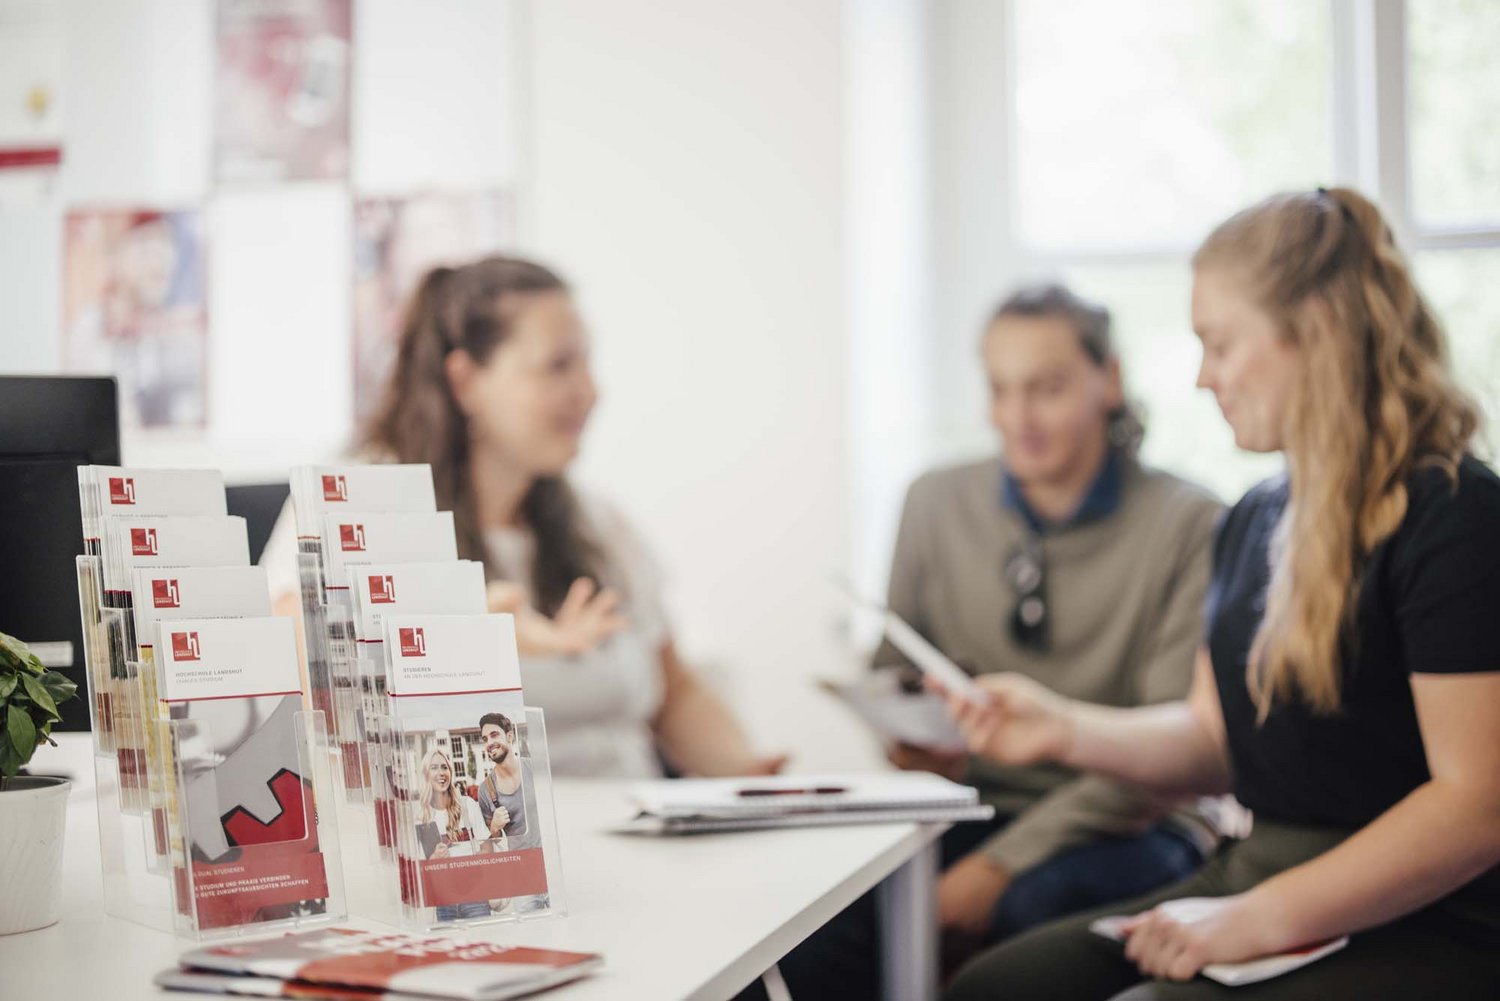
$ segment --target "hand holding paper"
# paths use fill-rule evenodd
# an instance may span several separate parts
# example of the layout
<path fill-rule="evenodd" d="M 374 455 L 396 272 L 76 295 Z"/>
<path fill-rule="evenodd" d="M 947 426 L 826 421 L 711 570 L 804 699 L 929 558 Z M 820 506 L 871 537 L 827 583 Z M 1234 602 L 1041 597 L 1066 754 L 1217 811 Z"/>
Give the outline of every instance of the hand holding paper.
<path fill-rule="evenodd" d="M 1031 679 L 1019 674 L 1008 673 L 986 677 L 975 683 L 984 693 L 984 702 L 949 693 L 948 705 L 972 753 L 1009 765 L 1025 765 L 1039 762 L 1064 760 L 1073 737 L 1073 724 L 1069 701 Z"/>
<path fill-rule="evenodd" d="M 1253 983 L 1280 975 L 1311 963 L 1348 945 L 1348 937 L 1285 951 L 1268 937 L 1269 922 L 1256 913 L 1251 893 L 1218 898 L 1185 898 L 1168 901 L 1143 914 L 1102 918 L 1089 926 L 1095 933 L 1126 944 L 1126 956 L 1149 975 L 1184 981 L 1199 974 L 1229 986 Z"/>

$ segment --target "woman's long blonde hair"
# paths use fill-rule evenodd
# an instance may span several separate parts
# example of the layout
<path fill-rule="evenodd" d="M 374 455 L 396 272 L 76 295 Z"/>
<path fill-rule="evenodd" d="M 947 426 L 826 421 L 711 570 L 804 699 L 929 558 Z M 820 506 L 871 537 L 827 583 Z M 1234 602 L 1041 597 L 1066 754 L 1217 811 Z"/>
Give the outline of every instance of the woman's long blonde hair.
<path fill-rule="evenodd" d="M 1408 509 L 1407 480 L 1417 467 L 1436 464 L 1453 478 L 1479 424 L 1478 408 L 1452 381 L 1443 331 L 1413 282 L 1410 269 L 1378 207 L 1351 188 L 1275 195 L 1229 218 L 1210 234 L 1194 256 L 1194 269 L 1214 268 L 1245 282 L 1249 293 L 1280 327 L 1301 358 L 1299 380 L 1286 421 L 1284 440 L 1290 479 L 1290 500 L 1271 544 L 1272 571 L 1264 615 L 1251 650 L 1248 682 L 1263 720 L 1275 699 L 1299 695 L 1318 712 L 1334 713 L 1340 705 L 1342 665 L 1361 578 L 1373 549 L 1395 532 Z"/>
<path fill-rule="evenodd" d="M 451 757 L 438 746 L 433 746 L 423 760 L 422 774 L 424 783 L 421 800 L 422 812 L 422 822 L 426 823 L 432 820 L 435 807 L 435 796 L 428 772 L 434 760 L 440 758 L 448 764 L 450 772 L 450 784 L 448 792 L 448 803 L 445 809 L 448 821 L 447 830 L 451 833 L 461 829 L 463 822 L 457 787 L 458 778 L 454 770 Z"/>

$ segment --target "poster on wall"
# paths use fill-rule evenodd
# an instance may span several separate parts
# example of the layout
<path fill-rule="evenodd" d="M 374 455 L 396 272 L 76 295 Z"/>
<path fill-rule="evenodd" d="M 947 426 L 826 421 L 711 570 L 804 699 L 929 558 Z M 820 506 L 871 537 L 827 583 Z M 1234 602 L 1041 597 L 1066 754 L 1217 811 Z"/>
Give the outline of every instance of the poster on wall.
<path fill-rule="evenodd" d="M 364 421 L 378 404 L 396 352 L 404 311 L 422 276 L 434 267 L 459 263 L 511 246 L 514 241 L 514 202 L 503 191 L 426 193 L 407 197 L 359 199 L 355 208 L 354 286 L 354 358 L 356 419 Z"/>
<path fill-rule="evenodd" d="M 201 428 L 206 418 L 207 318 L 205 288 L 205 258 L 201 213 L 196 210 L 139 210 L 73 211 L 67 215 L 64 240 L 63 369 L 70 372 L 113 374 L 118 378 L 122 423 L 133 428 Z"/>
<path fill-rule="evenodd" d="M 61 4 L 30 2 L 0 4 L 0 208 L 43 203 L 50 192 L 62 157 L 61 91 L 64 37 Z"/>
<path fill-rule="evenodd" d="M 348 173 L 350 154 L 350 71 L 352 0 L 218 0 L 215 83 L 214 172 L 220 182 L 272 182 L 288 180 L 344 178 Z"/>

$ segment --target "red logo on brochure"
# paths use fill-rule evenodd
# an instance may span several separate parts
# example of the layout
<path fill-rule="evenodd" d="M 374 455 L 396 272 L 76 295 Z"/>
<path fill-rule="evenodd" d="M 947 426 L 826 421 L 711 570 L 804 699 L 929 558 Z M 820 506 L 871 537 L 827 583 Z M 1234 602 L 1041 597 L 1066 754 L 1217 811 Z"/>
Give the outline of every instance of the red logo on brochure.
<path fill-rule="evenodd" d="M 365 532 L 363 524 L 340 524 L 339 529 L 341 550 L 345 552 L 363 552 L 366 548 Z"/>
<path fill-rule="evenodd" d="M 154 608 L 180 608 L 180 595 L 178 579 L 153 579 L 151 583 L 153 604 Z"/>
<path fill-rule="evenodd" d="M 426 651 L 424 630 L 420 627 L 404 627 L 399 629 L 399 642 L 402 657 L 425 657 Z"/>
<path fill-rule="evenodd" d="M 197 661 L 201 659 L 201 649 L 197 632 L 172 632 L 172 642 L 173 659 L 178 662 L 191 661 Z"/>
<path fill-rule="evenodd" d="M 133 478 L 125 477 L 112 477 L 108 480 L 110 503 L 114 505 L 134 505 L 136 501 L 136 495 Z"/>
<path fill-rule="evenodd" d="M 322 475 L 323 494 L 325 501 L 334 502 L 348 502 L 348 496 L 346 478 L 342 475 Z"/>
<path fill-rule="evenodd" d="M 157 530 L 153 528 L 132 528 L 130 531 L 132 552 L 132 556 L 159 556 Z"/>
<path fill-rule="evenodd" d="M 368 579 L 369 599 L 371 603 L 395 603 L 393 575 L 370 575 Z"/>

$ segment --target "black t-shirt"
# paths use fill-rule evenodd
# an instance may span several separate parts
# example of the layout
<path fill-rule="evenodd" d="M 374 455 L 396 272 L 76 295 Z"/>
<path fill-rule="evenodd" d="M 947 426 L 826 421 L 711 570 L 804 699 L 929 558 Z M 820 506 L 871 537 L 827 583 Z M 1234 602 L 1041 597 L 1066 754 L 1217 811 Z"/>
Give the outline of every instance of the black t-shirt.
<path fill-rule="evenodd" d="M 1237 799 L 1258 815 L 1283 822 L 1354 829 L 1364 826 L 1430 778 L 1409 682 L 1415 673 L 1449 674 L 1500 671 L 1500 478 L 1480 461 L 1467 457 L 1460 465 L 1457 486 L 1440 469 L 1424 468 L 1410 478 L 1408 511 L 1398 528 L 1371 556 L 1359 590 L 1351 641 L 1344 644 L 1341 707 L 1335 715 L 1318 715 L 1303 702 L 1279 699 L 1262 725 L 1246 682 L 1247 657 L 1262 614 L 1269 575 L 1268 542 L 1287 502 L 1287 481 L 1282 477 L 1256 486 L 1226 515 L 1217 540 L 1207 608 L 1208 642 L 1224 717 Z"/>

